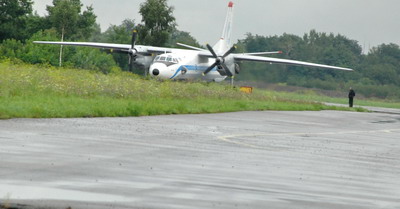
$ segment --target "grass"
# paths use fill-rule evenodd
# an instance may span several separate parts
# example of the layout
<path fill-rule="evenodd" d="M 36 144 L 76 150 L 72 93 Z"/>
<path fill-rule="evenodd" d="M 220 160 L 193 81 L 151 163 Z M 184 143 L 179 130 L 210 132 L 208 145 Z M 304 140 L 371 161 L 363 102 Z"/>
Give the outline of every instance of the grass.
<path fill-rule="evenodd" d="M 289 98 L 300 101 L 313 101 L 327 103 L 348 104 L 348 98 L 344 98 L 332 97 L 326 96 L 312 90 L 308 90 L 310 91 L 302 91 L 294 93 L 282 92 L 276 93 L 279 94 L 281 98 L 282 97 Z M 364 106 L 382 107 L 389 108 L 395 108 L 400 109 L 400 103 L 397 101 L 384 100 L 380 99 L 373 98 L 363 99 L 359 99 L 355 96 L 355 105 Z M 346 95 L 347 91 L 343 94 Z"/>
<path fill-rule="evenodd" d="M 300 95 L 261 90 L 257 90 L 252 94 L 247 94 L 223 84 L 195 82 L 176 82 L 166 81 L 162 82 L 155 80 L 143 79 L 133 74 L 124 72 L 112 73 L 107 75 L 97 72 L 83 70 L 59 68 L 22 64 L 14 64 L 9 61 L 0 61 L 0 118 L 4 119 L 11 118 L 59 118 L 82 117 L 115 117 L 172 114 L 189 114 L 260 110 L 285 110 L 289 111 L 306 110 L 316 111 L 321 110 L 351 110 L 347 108 L 343 108 L 326 106 L 316 102 L 309 102 L 318 100 Z M 351 109 L 358 111 L 365 111 L 362 109 Z"/>

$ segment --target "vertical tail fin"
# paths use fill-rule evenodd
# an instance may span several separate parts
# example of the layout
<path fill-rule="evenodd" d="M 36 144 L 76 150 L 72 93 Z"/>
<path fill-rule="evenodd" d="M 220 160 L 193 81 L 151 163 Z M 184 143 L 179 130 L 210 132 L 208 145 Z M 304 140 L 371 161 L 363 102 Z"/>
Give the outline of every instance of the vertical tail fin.
<path fill-rule="evenodd" d="M 228 3 L 228 10 L 227 14 L 223 31 L 221 39 L 225 40 L 229 46 L 231 43 L 231 37 L 233 22 L 233 7 L 234 5 L 232 1 Z"/>
<path fill-rule="evenodd" d="M 229 1 L 227 15 L 225 21 L 224 29 L 223 29 L 221 38 L 216 44 L 213 48 L 218 52 L 216 53 L 222 53 L 226 51 L 230 48 L 231 44 L 231 37 L 233 22 L 233 9 L 234 5 L 232 1 L 230 3 Z"/>

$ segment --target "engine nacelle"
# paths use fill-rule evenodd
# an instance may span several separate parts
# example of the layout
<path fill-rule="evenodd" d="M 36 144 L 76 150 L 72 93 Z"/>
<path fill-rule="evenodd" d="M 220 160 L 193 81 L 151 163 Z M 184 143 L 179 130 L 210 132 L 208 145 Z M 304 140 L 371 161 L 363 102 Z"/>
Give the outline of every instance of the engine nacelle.
<path fill-rule="evenodd" d="M 235 73 L 238 74 L 240 73 L 240 68 L 239 64 L 235 63 L 235 68 L 234 66 L 235 70 Z"/>
<path fill-rule="evenodd" d="M 149 69 L 149 68 L 153 62 L 154 58 L 154 56 L 139 56 L 141 55 L 137 56 L 135 63 L 136 64 L 144 68 L 145 69 Z"/>

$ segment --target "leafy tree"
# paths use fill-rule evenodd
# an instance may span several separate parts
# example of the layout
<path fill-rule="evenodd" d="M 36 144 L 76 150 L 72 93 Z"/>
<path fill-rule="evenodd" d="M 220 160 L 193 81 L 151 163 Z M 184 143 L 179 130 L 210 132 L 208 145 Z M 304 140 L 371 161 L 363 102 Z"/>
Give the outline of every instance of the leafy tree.
<path fill-rule="evenodd" d="M 139 37 L 140 43 L 147 45 L 160 46 L 165 46 L 168 40 L 170 34 L 176 26 L 175 19 L 173 12 L 174 8 L 167 5 L 167 0 L 148 0 L 140 5 L 140 11 L 139 11 L 142 16 L 142 21 L 145 25 L 139 25 L 138 29 L 139 33 Z"/>
<path fill-rule="evenodd" d="M 58 46 L 52 45 L 40 45 L 32 43 L 37 40 L 50 41 L 56 41 L 58 35 L 55 29 L 49 29 L 51 30 L 40 31 L 34 34 L 31 39 L 27 40 L 25 44 L 17 40 L 11 39 L 4 41 L 0 46 L 0 52 L 4 57 L 17 59 L 28 63 L 37 64 L 45 64 L 58 65 Z M 64 52 L 66 54 L 64 62 L 64 66 L 100 71 L 104 73 L 109 73 L 115 71 L 119 71 L 120 69 L 116 64 L 112 56 L 106 53 L 102 52 L 98 49 L 81 47 L 67 47 Z"/>
<path fill-rule="evenodd" d="M 80 0 L 53 0 L 53 6 L 46 6 L 49 13 L 49 18 L 52 24 L 58 31 L 61 36 L 61 41 L 64 41 L 65 34 L 72 34 L 76 28 L 78 20 L 81 7 Z M 63 46 L 60 46 L 59 62 L 59 66 L 62 67 L 62 62 Z"/>
<path fill-rule="evenodd" d="M 190 35 L 190 33 L 182 31 L 180 31 L 176 29 L 174 29 L 173 32 L 172 32 L 167 44 L 168 47 L 176 47 L 176 43 L 181 43 L 197 47 L 201 47 L 201 46 L 195 38 Z"/>
<path fill-rule="evenodd" d="M 135 24 L 134 20 L 129 19 L 125 19 L 121 24 L 122 25 L 111 25 L 102 35 L 101 41 L 106 42 L 113 43 L 126 44 L 130 44 L 132 36 L 132 33 L 134 29 L 136 24 Z"/>
<path fill-rule="evenodd" d="M 395 44 L 383 44 L 373 48 L 367 56 L 366 56 L 362 65 L 361 71 L 365 77 L 375 81 L 377 83 L 383 85 L 389 84 L 400 85 L 400 47 Z"/>
<path fill-rule="evenodd" d="M 82 5 L 80 0 L 53 0 L 53 6 L 46 6 L 49 13 L 48 17 L 54 28 L 55 27 L 61 36 L 61 41 L 64 41 L 66 35 L 75 39 L 80 39 L 78 38 L 87 39 L 91 35 L 96 19 L 96 17 L 93 12 L 93 7 L 87 7 L 87 11 L 85 11 L 81 15 L 81 9 Z M 63 48 L 61 45 L 60 50 L 59 65 L 62 66 L 62 58 Z"/>
<path fill-rule="evenodd" d="M 254 52 L 275 51 L 282 50 L 285 54 L 273 55 L 270 56 L 281 58 L 289 58 L 293 55 L 296 50 L 295 48 L 299 45 L 298 41 L 302 41 L 298 37 L 291 35 L 285 34 L 282 36 L 274 36 L 266 37 L 257 35 L 247 34 L 247 38 L 240 41 L 241 48 L 243 48 L 245 52 Z M 267 65 L 264 63 L 254 63 L 246 62 L 242 64 L 242 69 L 251 69 L 249 70 L 242 70 L 238 79 L 241 80 L 258 80 L 262 79 L 263 81 L 272 82 L 286 82 L 288 75 L 287 71 L 290 66 L 284 65 Z"/>
<path fill-rule="evenodd" d="M 361 48 L 357 41 L 351 40 L 340 34 L 336 35 L 332 33 L 320 33 L 312 30 L 301 38 L 293 35 L 285 34 L 278 36 L 271 36 L 267 37 L 248 34 L 246 38 L 239 41 L 239 46 L 245 52 L 270 51 L 283 50 L 285 54 L 279 55 L 275 55 L 281 58 L 295 59 L 324 64 L 335 65 L 354 68 L 355 72 L 345 72 L 334 70 L 322 70 L 296 66 L 276 65 L 268 65 L 256 63 L 242 63 L 243 67 L 247 69 L 242 71 L 238 78 L 242 80 L 258 80 L 264 82 L 279 82 L 286 83 L 290 85 L 331 90 L 342 90 L 346 91 L 349 86 L 355 87 L 360 94 L 370 97 L 389 98 L 399 100 L 400 96 L 400 53 L 400 47 L 395 44 L 383 44 L 373 48 L 368 55 L 362 55 Z"/>
<path fill-rule="evenodd" d="M 19 55 L 22 54 L 23 47 L 23 43 L 21 41 L 13 39 L 8 39 L 4 41 L 3 41 L 1 45 L 0 46 L 0 55 L 1 57 L 12 58 L 20 58 Z"/>
<path fill-rule="evenodd" d="M 102 34 L 100 25 L 97 23 L 93 25 L 91 31 L 92 29 L 91 37 L 90 35 L 89 41 L 92 42 L 101 42 L 102 38 Z"/>
<path fill-rule="evenodd" d="M 27 21 L 27 17 L 32 13 L 32 0 L 0 0 L 0 41 L 13 38 L 19 40 L 23 40 L 27 38 L 27 34 L 25 30 Z"/>
<path fill-rule="evenodd" d="M 40 16 L 35 12 L 34 14 L 31 14 L 27 16 L 25 30 L 26 34 L 26 39 L 27 39 L 31 38 L 34 34 L 40 31 L 45 31 L 43 30 L 51 29 L 52 26 L 48 18 Z"/>
<path fill-rule="evenodd" d="M 96 23 L 96 16 L 91 6 L 87 7 L 85 11 L 82 12 L 82 6 L 80 0 L 53 0 L 53 6 L 47 6 L 47 10 L 49 14 L 48 18 L 53 27 L 57 29 L 58 33 L 63 37 L 68 38 L 75 40 L 79 39 L 83 39 L 87 40 L 92 34 L 95 28 L 93 27 Z"/>
<path fill-rule="evenodd" d="M 86 10 L 79 16 L 77 24 L 77 33 L 72 37 L 75 37 L 75 39 L 82 39 L 86 40 L 90 38 L 95 29 L 96 21 L 97 16 L 94 13 L 92 6 L 86 7 Z"/>
<path fill-rule="evenodd" d="M 28 63 L 37 64 L 42 64 L 47 63 L 53 65 L 58 65 L 58 53 L 59 47 L 54 45 L 42 45 L 32 43 L 37 40 L 44 41 L 57 41 L 58 35 L 55 29 L 50 29 L 48 30 L 40 31 L 36 33 L 28 40 L 27 40 L 23 50 L 25 50 L 21 54 L 19 58 L 24 61 Z"/>
<path fill-rule="evenodd" d="M 122 23 L 121 25 L 112 25 L 103 33 L 101 38 L 101 42 L 115 43 L 124 44 L 130 44 L 131 42 L 132 37 L 132 33 L 136 25 L 134 20 L 130 19 L 125 19 Z M 129 68 L 128 63 L 128 55 L 126 54 L 113 53 L 112 55 L 114 59 L 122 69 L 127 69 Z"/>
<path fill-rule="evenodd" d="M 53 6 L 47 6 L 47 10 L 49 14 L 48 18 L 52 24 L 53 27 L 57 29 L 58 33 L 61 34 L 62 40 L 63 40 L 66 34 L 70 35 L 77 31 L 76 30 L 82 5 L 81 6 L 80 0 L 53 0 Z"/>
<path fill-rule="evenodd" d="M 47 30 L 45 31 L 41 31 L 33 35 L 31 39 L 27 40 L 25 44 L 18 40 L 13 39 L 9 39 L 2 42 L 0 46 L 0 52 L 4 57 L 11 58 L 15 58 L 23 61 L 29 63 L 35 64 L 40 63 L 44 63 L 57 64 L 57 46 L 51 45 L 40 45 L 31 43 L 35 40 L 53 41 L 57 40 L 57 35 L 55 30 Z"/>
<path fill-rule="evenodd" d="M 115 71 L 119 71 L 120 68 L 118 68 L 112 56 L 112 55 L 104 53 L 97 49 L 82 47 L 78 47 L 80 48 L 76 48 L 76 50 L 73 55 L 69 57 L 68 62 L 69 62 L 75 67 L 84 69 L 100 71 L 107 74 L 108 73 Z"/>
<path fill-rule="evenodd" d="M 361 59 L 361 48 L 356 41 L 347 39 L 345 36 L 332 34 L 320 33 L 313 30 L 301 37 L 289 34 L 284 34 L 280 36 L 273 36 L 267 37 L 248 34 L 246 39 L 240 41 L 240 45 L 248 52 L 283 50 L 284 54 L 280 55 L 274 55 L 280 58 L 285 58 L 332 65 L 345 66 L 354 68 L 358 66 Z M 332 70 L 321 70 L 298 66 L 280 65 L 251 65 L 251 71 L 244 71 L 239 79 L 266 79 L 270 82 L 287 82 L 288 80 L 295 81 L 302 77 L 307 77 L 312 79 L 329 80 L 333 79 L 342 80 L 349 80 L 360 75 L 344 72 Z"/>

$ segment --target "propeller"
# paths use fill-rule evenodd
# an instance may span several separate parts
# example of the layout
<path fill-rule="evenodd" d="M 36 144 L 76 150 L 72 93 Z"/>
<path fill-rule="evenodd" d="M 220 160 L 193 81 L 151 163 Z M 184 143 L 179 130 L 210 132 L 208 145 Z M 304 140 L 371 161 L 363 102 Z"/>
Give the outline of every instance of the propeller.
<path fill-rule="evenodd" d="M 132 38 L 131 43 L 131 47 L 128 52 L 129 56 L 129 69 L 131 72 L 133 68 L 133 64 L 136 60 L 137 54 L 137 49 L 136 51 L 135 46 L 137 38 L 137 31 L 135 30 L 133 30 Z"/>
<path fill-rule="evenodd" d="M 215 52 L 213 48 L 208 44 L 206 46 L 216 60 L 215 63 L 214 63 L 203 72 L 203 76 L 204 76 L 210 72 L 213 68 L 217 66 L 218 68 L 219 69 L 224 71 L 218 71 L 222 74 L 223 73 L 229 77 L 233 78 L 233 74 L 232 73 L 226 65 L 225 62 L 225 58 L 229 55 L 236 50 L 237 47 L 235 46 L 231 47 L 223 56 L 218 56 Z"/>

